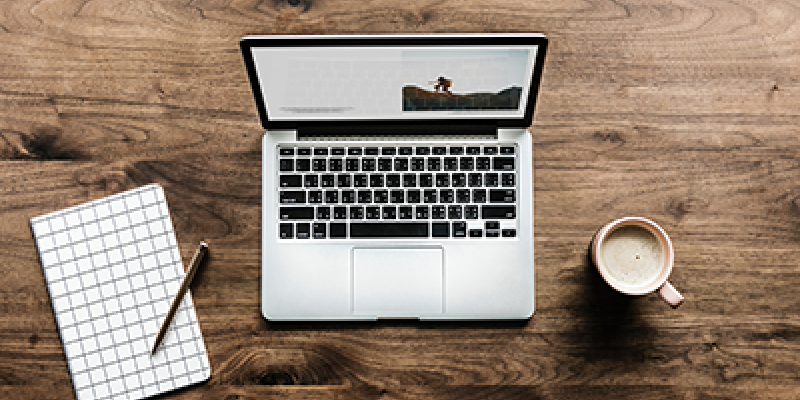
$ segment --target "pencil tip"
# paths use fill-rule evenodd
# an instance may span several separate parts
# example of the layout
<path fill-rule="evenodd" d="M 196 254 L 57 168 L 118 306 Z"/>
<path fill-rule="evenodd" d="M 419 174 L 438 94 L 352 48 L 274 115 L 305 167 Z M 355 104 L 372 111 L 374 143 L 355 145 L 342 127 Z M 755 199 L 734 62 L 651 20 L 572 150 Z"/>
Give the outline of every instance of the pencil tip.
<path fill-rule="evenodd" d="M 204 240 L 200 242 L 200 246 L 206 248 L 208 247 L 208 240 Z"/>

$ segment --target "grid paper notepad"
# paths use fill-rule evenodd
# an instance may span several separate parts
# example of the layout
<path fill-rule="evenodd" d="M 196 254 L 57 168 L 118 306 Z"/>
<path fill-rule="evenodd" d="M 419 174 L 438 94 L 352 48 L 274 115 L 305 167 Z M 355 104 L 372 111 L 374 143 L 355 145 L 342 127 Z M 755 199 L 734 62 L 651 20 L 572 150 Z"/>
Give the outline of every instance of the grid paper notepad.
<path fill-rule="evenodd" d="M 140 399 L 207 380 L 211 373 L 208 357 L 190 293 L 186 295 L 160 348 L 154 356 L 150 354 L 157 333 L 185 274 L 163 189 L 156 183 L 30 219 L 78 400 L 103 399 Z"/>

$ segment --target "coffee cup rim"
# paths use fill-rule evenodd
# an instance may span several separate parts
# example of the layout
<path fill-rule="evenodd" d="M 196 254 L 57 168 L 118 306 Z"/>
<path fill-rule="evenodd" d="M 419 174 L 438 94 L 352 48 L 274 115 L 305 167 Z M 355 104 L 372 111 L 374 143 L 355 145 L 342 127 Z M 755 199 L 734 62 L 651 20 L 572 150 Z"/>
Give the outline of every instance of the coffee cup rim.
<path fill-rule="evenodd" d="M 601 228 L 597 233 L 592 242 L 592 259 L 596 268 L 606 282 L 616 290 L 624 294 L 637 295 L 643 295 L 653 292 L 663 286 L 671 274 L 674 263 L 674 251 L 672 243 L 669 237 L 663 229 L 656 223 L 649 219 L 641 217 L 625 217 L 610 222 Z M 601 251 L 600 245 L 604 242 L 606 238 L 610 233 L 619 228 L 627 225 L 636 225 L 643 226 L 656 236 L 665 247 L 665 268 L 663 268 L 658 278 L 646 286 L 636 288 L 632 287 L 627 287 L 619 285 L 616 280 L 611 277 L 604 265 L 599 259 L 599 255 Z"/>

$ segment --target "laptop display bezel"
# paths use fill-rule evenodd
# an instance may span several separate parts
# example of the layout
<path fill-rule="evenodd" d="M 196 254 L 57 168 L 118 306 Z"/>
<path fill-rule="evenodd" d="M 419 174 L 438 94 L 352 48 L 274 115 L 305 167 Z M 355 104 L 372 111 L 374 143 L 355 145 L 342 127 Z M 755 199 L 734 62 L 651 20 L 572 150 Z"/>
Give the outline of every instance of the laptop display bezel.
<path fill-rule="evenodd" d="M 398 126 L 413 126 L 424 125 L 432 128 L 456 124 L 473 125 L 487 125 L 499 127 L 529 127 L 532 123 L 534 111 L 539 89 L 548 40 L 544 34 L 473 34 L 451 35 L 434 34 L 422 35 L 303 35 L 247 36 L 242 38 L 240 42 L 241 49 L 262 125 L 266 129 L 293 129 L 323 127 L 348 127 L 385 125 Z M 257 72 L 252 51 L 254 48 L 273 47 L 307 47 L 324 46 L 328 47 L 346 46 L 351 47 L 424 46 L 533 46 L 538 46 L 532 73 L 529 93 L 523 118 L 489 118 L 485 119 L 465 118 L 450 118 L 437 120 L 423 119 L 382 119 L 324 120 L 270 121 Z"/>

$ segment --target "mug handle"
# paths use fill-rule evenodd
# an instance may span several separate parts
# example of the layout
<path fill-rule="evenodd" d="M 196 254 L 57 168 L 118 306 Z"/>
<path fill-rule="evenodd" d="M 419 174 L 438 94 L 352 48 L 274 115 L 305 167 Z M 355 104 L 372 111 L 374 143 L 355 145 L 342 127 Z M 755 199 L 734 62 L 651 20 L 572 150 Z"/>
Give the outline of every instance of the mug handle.
<path fill-rule="evenodd" d="M 684 300 L 684 297 L 666 280 L 659 290 L 660 296 L 669 304 L 674 308 L 680 306 Z"/>

